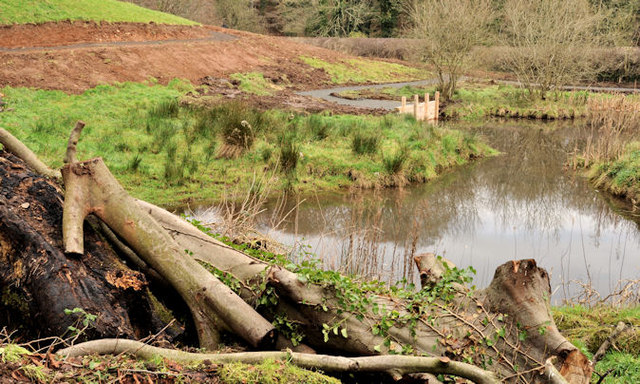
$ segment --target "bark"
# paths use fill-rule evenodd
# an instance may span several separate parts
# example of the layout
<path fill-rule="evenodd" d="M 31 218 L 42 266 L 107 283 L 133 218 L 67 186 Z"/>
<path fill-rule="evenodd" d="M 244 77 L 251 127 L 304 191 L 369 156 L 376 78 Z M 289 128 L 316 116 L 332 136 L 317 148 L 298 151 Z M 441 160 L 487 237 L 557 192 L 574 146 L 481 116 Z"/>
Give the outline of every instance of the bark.
<path fill-rule="evenodd" d="M 509 262 L 498 268 L 493 281 L 486 290 L 474 292 L 471 296 L 464 286 L 452 284 L 457 292 L 455 300 L 448 304 L 435 302 L 426 309 L 415 328 L 415 336 L 401 322 L 389 329 L 390 347 L 384 347 L 385 338 L 372 334 L 372 328 L 381 322 L 381 316 L 370 312 L 360 319 L 359 314 L 345 310 L 337 303 L 335 287 L 303 283 L 298 275 L 248 256 L 229 247 L 206 235 L 182 219 L 148 203 L 139 202 L 180 245 L 193 251 L 193 256 L 235 276 L 242 284 L 240 295 L 248 302 L 255 300 L 256 292 L 251 288 L 256 279 L 266 278 L 279 295 L 279 302 L 271 311 L 280 315 L 284 314 L 303 329 L 306 344 L 323 352 L 360 355 L 374 355 L 380 353 L 373 348 L 380 345 L 381 354 L 410 344 L 418 353 L 455 358 L 472 355 L 478 365 L 483 363 L 478 356 L 494 360 L 491 369 L 510 382 L 546 381 L 539 373 L 544 372 L 546 360 L 551 356 L 558 356 L 558 365 L 569 375 L 569 367 L 574 367 L 572 384 L 591 376 L 591 367 L 587 364 L 574 364 L 577 357 L 589 361 L 559 333 L 551 316 L 549 301 L 550 291 L 548 275 L 531 260 Z M 387 307 L 387 312 L 397 311 L 400 317 L 408 313 L 405 303 L 386 297 L 376 297 L 375 301 L 379 308 Z M 330 335 L 328 342 L 324 342 L 323 324 L 341 323 L 348 331 L 348 338 Z M 482 338 L 496 338 L 494 346 L 482 345 Z M 504 337 L 494 337 L 504 331 Z"/>
<path fill-rule="evenodd" d="M 10 133 L 4 129 L 0 127 L 0 143 L 4 146 L 6 151 L 12 153 L 22 160 L 37 173 L 46 177 L 60 179 L 61 175 L 59 171 L 53 170 L 45 164 L 25 145 Z"/>
<path fill-rule="evenodd" d="M 109 171 L 100 158 L 82 162 L 75 162 L 75 145 L 82 126 L 76 126 L 70 138 L 66 160 L 70 162 L 63 167 L 62 174 L 66 189 L 63 219 L 63 242 L 66 253 L 80 255 L 84 253 L 83 223 L 86 216 L 92 213 L 102 220 L 117 234 L 152 268 L 174 287 L 191 310 L 201 347 L 213 349 L 217 348 L 220 330 L 231 330 L 255 348 L 272 347 L 275 343 L 275 331 L 272 325 L 208 271 L 185 253 L 187 249 L 179 247 L 154 219 L 138 206 L 133 198 L 128 195 Z"/>
<path fill-rule="evenodd" d="M 107 339 L 90 341 L 58 351 L 58 355 L 68 357 L 74 357 L 92 354 L 113 354 L 130 353 L 139 358 L 152 359 L 157 355 L 184 364 L 202 363 L 206 360 L 214 364 L 223 364 L 233 362 L 240 362 L 248 364 L 256 364 L 268 359 L 288 361 L 303 368 L 312 369 L 318 369 L 330 372 L 349 372 L 353 373 L 378 372 L 390 374 L 394 379 L 399 379 L 408 373 L 425 372 L 436 374 L 449 374 L 470 380 L 475 383 L 484 384 L 496 384 L 500 382 L 494 374 L 469 364 L 453 361 L 447 358 L 435 358 L 412 356 L 392 356 L 346 357 L 298 353 L 294 352 L 259 352 L 216 354 L 199 354 L 154 347 L 132 340 Z"/>
<path fill-rule="evenodd" d="M 66 256 L 60 249 L 61 239 L 62 206 L 60 193 L 55 184 L 33 173 L 17 157 L 0 150 L 0 255 L 1 323 L 13 329 L 20 329 L 23 336 L 32 337 L 63 335 L 69 326 L 77 325 L 78 315 L 65 315 L 65 309 L 83 308 L 87 313 L 98 315 L 97 321 L 86 331 L 85 337 L 130 337 L 141 338 L 157 332 L 167 325 L 155 306 L 144 275 L 127 268 L 90 225 L 85 226 L 87 245 L 85 256 L 81 259 Z M 176 337 L 183 331 L 178 327 L 170 327 L 167 332 L 170 337 Z"/>

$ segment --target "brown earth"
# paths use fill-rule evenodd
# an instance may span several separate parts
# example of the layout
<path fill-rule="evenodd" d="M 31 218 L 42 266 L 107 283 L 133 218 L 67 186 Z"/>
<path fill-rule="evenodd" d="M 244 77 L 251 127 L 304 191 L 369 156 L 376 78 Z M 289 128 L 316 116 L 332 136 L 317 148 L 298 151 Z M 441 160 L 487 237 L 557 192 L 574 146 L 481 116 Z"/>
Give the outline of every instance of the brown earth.
<path fill-rule="evenodd" d="M 153 24 L 73 22 L 60 22 L 37 25 L 8 26 L 0 28 L 0 86 L 19 86 L 61 90 L 74 93 L 78 93 L 101 84 L 128 81 L 143 81 L 154 78 L 163 84 L 176 77 L 187 79 L 196 84 L 205 76 L 224 78 L 233 73 L 257 71 L 285 76 L 293 89 L 317 88 L 328 81 L 326 73 L 302 64 L 299 57 L 303 55 L 313 56 L 331 61 L 348 56 L 343 54 L 294 42 L 284 38 L 260 35 L 210 26 L 172 26 Z"/>

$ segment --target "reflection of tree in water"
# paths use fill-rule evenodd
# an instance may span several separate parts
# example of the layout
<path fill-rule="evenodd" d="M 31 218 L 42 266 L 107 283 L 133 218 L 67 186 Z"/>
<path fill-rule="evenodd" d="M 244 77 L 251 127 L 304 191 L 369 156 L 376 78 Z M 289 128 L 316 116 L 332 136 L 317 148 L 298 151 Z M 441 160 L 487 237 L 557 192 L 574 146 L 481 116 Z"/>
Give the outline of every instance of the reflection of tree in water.
<path fill-rule="evenodd" d="M 479 230 L 488 225 L 490 215 L 503 232 L 519 230 L 538 233 L 546 238 L 557 240 L 560 232 L 576 224 L 570 221 L 579 214 L 588 217 L 596 224 L 592 240 L 597 243 L 604 227 L 629 228 L 628 222 L 611 209 L 606 199 L 597 198 L 585 180 L 564 168 L 570 153 L 583 144 L 586 131 L 581 127 L 571 124 L 547 124 L 524 122 L 496 124 L 471 129 L 478 134 L 486 137 L 488 142 L 504 154 L 496 157 L 485 159 L 442 176 L 435 181 L 418 187 L 402 190 L 366 191 L 357 195 L 337 195 L 326 197 L 310 198 L 300 206 L 282 230 L 299 238 L 323 237 L 334 241 L 333 248 L 340 250 L 339 261 L 342 265 L 354 260 L 345 260 L 345 240 L 347 251 L 353 248 L 354 239 L 359 236 L 366 241 L 374 242 L 385 250 L 362 247 L 363 251 L 386 255 L 387 267 L 394 268 L 395 273 L 401 269 L 406 271 L 411 261 L 395 255 L 405 253 L 402 247 L 411 245 L 413 228 L 418 228 L 417 248 L 433 247 L 443 237 L 478 236 Z M 378 269 L 385 267 L 380 260 L 367 264 Z M 358 258 L 359 264 L 367 263 Z"/>

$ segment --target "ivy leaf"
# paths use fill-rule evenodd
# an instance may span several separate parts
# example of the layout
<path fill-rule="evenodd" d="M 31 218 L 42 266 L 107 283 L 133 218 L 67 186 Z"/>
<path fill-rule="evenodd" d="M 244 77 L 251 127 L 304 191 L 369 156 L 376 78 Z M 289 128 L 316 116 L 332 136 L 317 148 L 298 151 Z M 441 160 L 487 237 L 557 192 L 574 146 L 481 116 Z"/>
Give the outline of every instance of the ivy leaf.
<path fill-rule="evenodd" d="M 373 347 L 374 351 L 378 352 L 379 354 L 381 351 L 381 345 L 377 345 Z"/>
<path fill-rule="evenodd" d="M 346 328 L 342 328 L 341 330 L 341 334 L 343 338 L 348 338 L 347 330 Z"/>

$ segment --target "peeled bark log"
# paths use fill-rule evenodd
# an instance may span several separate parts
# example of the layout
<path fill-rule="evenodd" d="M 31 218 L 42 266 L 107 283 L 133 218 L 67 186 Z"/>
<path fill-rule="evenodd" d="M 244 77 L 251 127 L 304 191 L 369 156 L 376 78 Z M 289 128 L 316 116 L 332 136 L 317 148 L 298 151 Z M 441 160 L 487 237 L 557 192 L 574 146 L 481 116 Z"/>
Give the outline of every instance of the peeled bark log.
<path fill-rule="evenodd" d="M 174 287 L 191 310 L 201 347 L 216 349 L 219 340 L 218 331 L 224 329 L 231 330 L 254 347 L 259 348 L 272 347 L 275 343 L 275 331 L 273 326 L 208 271 L 185 253 L 188 249 L 180 248 L 153 218 L 144 212 L 126 192 L 108 170 L 101 159 L 93 159 L 85 162 L 73 162 L 63 168 L 62 173 L 66 188 L 63 222 L 63 237 L 65 252 L 72 254 L 82 254 L 84 249 L 83 242 L 83 223 L 86 216 L 92 212 L 103 221 L 129 245 L 149 266 L 155 270 Z M 75 146 L 71 145 L 72 153 L 66 157 L 70 161 L 74 160 L 73 150 Z"/>
<path fill-rule="evenodd" d="M 69 326 L 76 325 L 77 315 L 65 315 L 65 309 L 81 308 L 88 313 L 98 316 L 97 320 L 86 332 L 85 337 L 144 337 L 157 332 L 168 324 L 158 314 L 143 274 L 129 270 L 90 225 L 85 226 L 87 245 L 85 255 L 82 259 L 66 256 L 60 248 L 61 238 L 62 209 L 61 196 L 55 184 L 33 173 L 17 158 L 0 150 L 0 261 L 0 287 L 2 291 L 2 325 L 20 329 L 24 335 L 33 337 L 63 335 Z M 167 333 L 174 338 L 182 331 L 177 327 L 171 327 Z"/>
<path fill-rule="evenodd" d="M 185 364 L 201 363 L 206 360 L 214 364 L 223 364 L 233 362 L 241 362 L 247 364 L 256 364 L 268 359 L 288 361 L 303 368 L 312 369 L 318 369 L 330 372 L 347 372 L 354 373 L 377 372 L 390 374 L 393 378 L 398 379 L 409 373 L 424 372 L 436 374 L 448 374 L 464 378 L 479 384 L 496 384 L 500 382 L 492 372 L 484 370 L 469 364 L 452 361 L 447 358 L 434 358 L 411 356 L 392 356 L 346 357 L 298 353 L 294 352 L 261 352 L 214 354 L 206 354 L 192 353 L 155 347 L 131 340 L 106 339 L 90 341 L 58 351 L 58 356 L 73 357 L 95 354 L 113 354 L 130 353 L 139 358 L 150 359 L 159 356 Z"/>
<path fill-rule="evenodd" d="M 37 173 L 43 176 L 58 179 L 62 178 L 59 171 L 51 169 L 45 164 L 26 146 L 9 132 L 2 128 L 0 128 L 0 142 L 5 148 L 5 150 L 17 156 Z"/>

